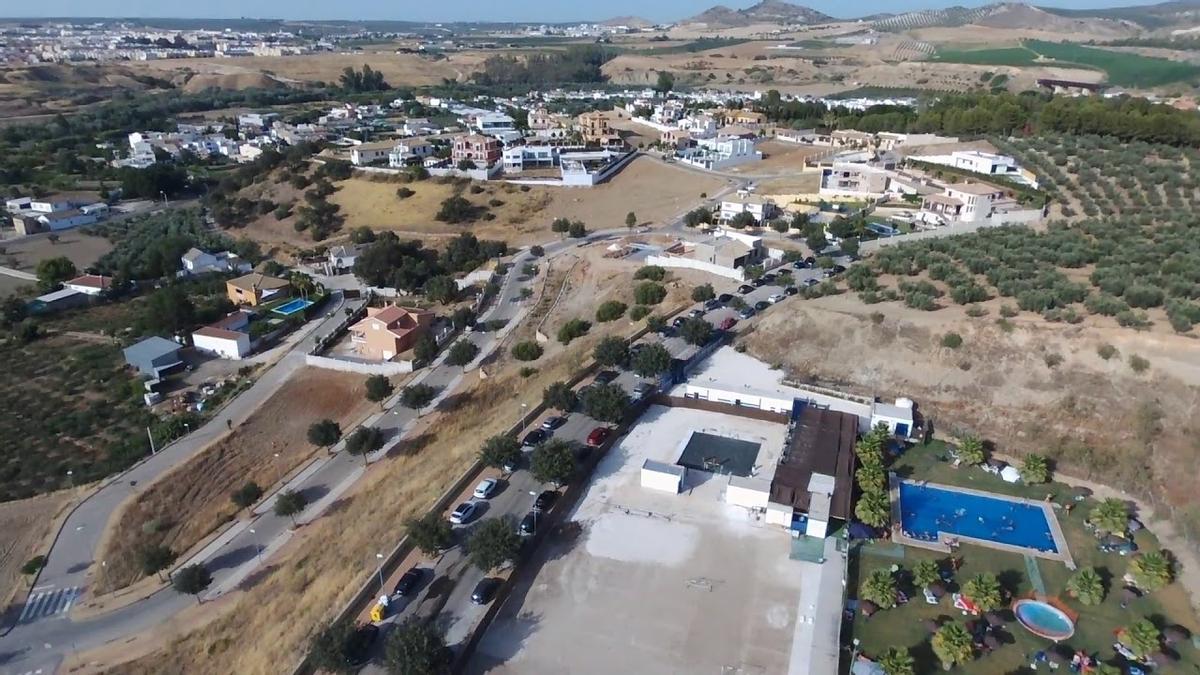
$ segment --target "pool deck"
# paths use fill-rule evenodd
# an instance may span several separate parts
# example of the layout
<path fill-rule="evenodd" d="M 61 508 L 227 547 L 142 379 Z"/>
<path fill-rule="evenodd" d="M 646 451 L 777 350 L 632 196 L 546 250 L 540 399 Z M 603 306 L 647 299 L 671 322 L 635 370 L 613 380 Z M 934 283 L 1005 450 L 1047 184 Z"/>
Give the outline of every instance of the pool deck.
<path fill-rule="evenodd" d="M 901 544 L 950 554 L 952 548 L 946 542 L 951 540 L 1018 554 L 1062 562 L 1072 571 L 1076 568 L 1064 535 L 1051 504 L 1041 501 L 1003 495 L 976 489 L 921 481 L 903 480 L 893 473 L 889 473 L 889 490 L 893 527 L 892 540 Z M 1016 503 L 1038 508 L 1043 511 L 1057 552 L 1042 551 L 1034 548 L 1013 545 L 951 533 L 939 531 L 937 541 L 928 541 L 907 536 L 903 532 L 900 505 L 899 487 L 902 482 L 945 490 Z"/>

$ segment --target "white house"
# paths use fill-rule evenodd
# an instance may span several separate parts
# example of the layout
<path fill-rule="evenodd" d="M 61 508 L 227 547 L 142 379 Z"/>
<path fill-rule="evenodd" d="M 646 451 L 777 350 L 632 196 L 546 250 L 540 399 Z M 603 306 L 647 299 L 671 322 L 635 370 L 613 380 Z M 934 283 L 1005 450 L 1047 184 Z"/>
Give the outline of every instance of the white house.
<path fill-rule="evenodd" d="M 776 206 L 773 201 L 745 191 L 739 191 L 735 196 L 723 199 L 720 206 L 719 217 L 720 222 L 728 222 L 741 213 L 745 212 L 750 214 L 758 224 L 762 224 L 774 217 L 776 210 Z"/>
<path fill-rule="evenodd" d="M 32 197 L 21 197 L 20 198 L 10 199 L 6 200 L 5 205 L 6 210 L 11 213 L 25 213 L 31 210 Z"/>
<path fill-rule="evenodd" d="M 972 150 L 970 151 L 956 151 L 948 155 L 927 155 L 911 156 L 913 160 L 945 166 L 980 174 L 1002 177 L 1037 188 L 1037 177 L 1031 172 L 1020 167 L 1014 157 Z"/>
<path fill-rule="evenodd" d="M 95 275 L 85 274 L 64 282 L 64 288 L 76 291 L 91 296 L 98 296 L 111 287 L 112 278 L 100 275 Z"/>
<path fill-rule="evenodd" d="M 995 225 L 1038 222 L 1044 215 L 1044 210 L 1024 207 L 1006 193 L 1005 189 L 982 182 L 965 182 L 945 186 L 942 194 L 931 194 L 923 197 L 921 210 L 918 216 L 920 220 L 937 224 L 968 223 Z"/>
<path fill-rule="evenodd" d="M 427 141 L 419 139 L 410 139 L 400 141 L 393 146 L 388 156 L 389 167 L 400 168 L 415 163 L 419 163 L 434 154 L 434 146 Z"/>
<path fill-rule="evenodd" d="M 34 199 L 29 202 L 29 209 L 34 212 L 39 213 L 51 213 L 67 211 L 72 209 L 76 206 L 72 201 L 64 199 Z"/>
<path fill-rule="evenodd" d="M 763 154 L 755 149 L 754 140 L 732 137 L 717 137 L 696 139 L 696 145 L 676 152 L 676 157 L 678 161 L 706 170 L 717 171 L 750 162 L 761 161 Z"/>
<path fill-rule="evenodd" d="M 711 116 L 707 114 L 698 114 L 685 117 L 678 122 L 677 127 L 682 131 L 686 131 L 694 139 L 710 138 L 716 135 L 717 131 L 717 124 L 715 119 Z"/>
<path fill-rule="evenodd" d="M 822 168 L 819 194 L 826 196 L 840 196 L 864 198 L 873 198 L 880 197 L 888 191 L 890 182 L 889 172 L 884 169 L 863 164 L 838 162 L 829 167 Z"/>
<path fill-rule="evenodd" d="M 873 428 L 883 425 L 895 436 L 907 439 L 912 437 L 915 432 L 914 403 L 911 399 L 901 398 L 896 400 L 894 404 L 890 404 L 879 402 L 873 404 L 871 412 L 871 427 Z"/>
<path fill-rule="evenodd" d="M 408 118 L 401 127 L 400 131 L 407 136 L 412 136 L 433 134 L 439 132 L 439 127 L 431 122 L 426 118 Z"/>
<path fill-rule="evenodd" d="M 474 119 L 474 126 L 481 133 L 487 135 L 497 135 L 515 131 L 515 122 L 513 118 L 507 114 L 493 112 L 477 115 Z"/>
<path fill-rule="evenodd" d="M 226 359 L 238 360 L 243 358 L 250 353 L 250 336 L 246 333 L 213 326 L 205 326 L 192 333 L 193 346 L 198 350 L 216 355 Z"/>
<path fill-rule="evenodd" d="M 252 268 L 249 262 L 230 252 L 208 253 L 197 248 L 191 248 L 181 258 L 182 268 L 177 275 L 182 276 L 202 274 L 213 272 L 221 272 L 248 273 Z"/>
<path fill-rule="evenodd" d="M 96 213 L 85 213 L 77 208 L 63 211 L 57 210 L 52 212 L 39 214 L 36 219 L 50 231 L 60 231 L 97 222 L 101 219 Z"/>
<path fill-rule="evenodd" d="M 545 145 L 521 145 L 507 148 L 502 153 L 502 161 L 505 171 L 516 172 L 534 168 L 545 168 L 554 167 L 558 162 L 559 149 L 555 146 Z"/>
<path fill-rule="evenodd" d="M 365 166 L 380 161 L 388 160 L 395 144 L 393 141 L 380 141 L 371 143 L 363 143 L 354 147 L 351 151 L 351 163 L 356 166 Z"/>
<path fill-rule="evenodd" d="M 358 255 L 361 251 L 362 247 L 355 245 L 341 245 L 331 247 L 327 252 L 327 260 L 325 264 L 326 274 L 339 274 L 347 272 L 353 268 Z"/>

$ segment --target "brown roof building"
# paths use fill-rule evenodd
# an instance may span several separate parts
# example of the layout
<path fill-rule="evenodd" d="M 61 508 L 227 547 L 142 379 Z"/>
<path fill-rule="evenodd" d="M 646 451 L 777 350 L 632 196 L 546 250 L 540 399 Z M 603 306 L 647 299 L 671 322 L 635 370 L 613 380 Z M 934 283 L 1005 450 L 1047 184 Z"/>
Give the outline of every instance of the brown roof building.
<path fill-rule="evenodd" d="M 366 317 L 349 328 L 352 343 L 356 353 L 366 358 L 374 360 L 390 360 L 413 347 L 420 336 L 428 331 L 433 321 L 433 313 L 423 310 L 406 308 L 393 305 L 382 307 L 374 307 L 368 308 Z"/>
<path fill-rule="evenodd" d="M 777 466 L 771 483 L 770 502 L 787 506 L 827 523 L 831 517 L 845 521 L 851 516 L 851 496 L 853 484 L 854 450 L 858 432 L 858 416 L 807 405 L 801 411 L 795 423 L 790 443 Z"/>
<path fill-rule="evenodd" d="M 234 305 L 240 305 L 257 306 L 265 302 L 285 297 L 289 294 L 290 284 L 287 280 L 268 276 L 260 273 L 251 273 L 227 281 L 227 296 Z"/>

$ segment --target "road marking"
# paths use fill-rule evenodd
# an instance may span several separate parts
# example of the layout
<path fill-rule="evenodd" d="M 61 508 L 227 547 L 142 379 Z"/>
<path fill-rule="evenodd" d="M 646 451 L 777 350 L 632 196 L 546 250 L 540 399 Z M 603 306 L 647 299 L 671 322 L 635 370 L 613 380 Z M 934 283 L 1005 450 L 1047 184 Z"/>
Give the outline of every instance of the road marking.
<path fill-rule="evenodd" d="M 80 593 L 80 587 L 73 587 L 37 593 L 31 596 L 27 601 L 18 619 L 18 623 L 31 623 L 39 619 L 68 612 Z"/>

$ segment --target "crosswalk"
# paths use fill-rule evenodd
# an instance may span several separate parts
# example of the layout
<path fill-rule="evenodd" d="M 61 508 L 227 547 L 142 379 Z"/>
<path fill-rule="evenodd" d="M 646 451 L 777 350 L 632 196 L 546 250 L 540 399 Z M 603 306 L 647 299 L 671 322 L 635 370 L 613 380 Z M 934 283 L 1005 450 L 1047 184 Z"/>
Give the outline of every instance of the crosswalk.
<path fill-rule="evenodd" d="M 53 589 L 31 593 L 18 619 L 18 623 L 31 623 L 39 619 L 60 614 L 66 614 L 74 603 L 81 591 L 80 586 L 71 588 Z"/>

